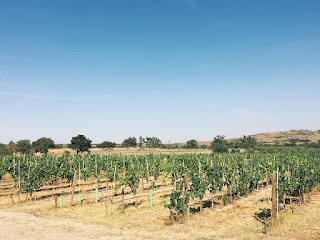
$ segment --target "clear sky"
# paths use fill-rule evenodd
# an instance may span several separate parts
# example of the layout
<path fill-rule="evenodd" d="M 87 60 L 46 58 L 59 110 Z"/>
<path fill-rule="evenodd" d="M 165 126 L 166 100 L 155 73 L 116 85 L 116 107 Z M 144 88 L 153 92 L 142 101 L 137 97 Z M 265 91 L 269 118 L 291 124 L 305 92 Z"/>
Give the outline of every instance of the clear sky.
<path fill-rule="evenodd" d="M 83 133 L 95 143 L 107 140 L 119 142 L 130 136 L 157 136 L 164 142 L 179 142 L 194 138 L 198 140 L 210 140 L 218 134 L 235 137 L 247 134 L 295 129 L 320 129 L 320 1 L 313 0 L 131 0 L 0 0 L 0 142 L 5 143 L 22 139 L 35 140 L 43 136 L 50 137 L 58 143 L 68 143 L 72 137 Z"/>

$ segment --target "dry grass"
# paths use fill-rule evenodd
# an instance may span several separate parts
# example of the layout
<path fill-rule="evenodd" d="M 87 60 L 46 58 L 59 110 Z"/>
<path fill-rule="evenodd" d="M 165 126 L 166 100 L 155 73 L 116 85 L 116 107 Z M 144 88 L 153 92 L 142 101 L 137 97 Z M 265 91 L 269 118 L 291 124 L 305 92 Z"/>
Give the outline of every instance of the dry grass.
<path fill-rule="evenodd" d="M 261 133 L 263 134 L 252 135 L 259 141 L 257 142 L 272 144 L 278 142 L 281 144 L 285 143 L 289 143 L 290 138 L 291 139 L 297 139 L 301 141 L 310 140 L 310 142 L 317 142 L 320 138 L 320 132 L 316 131 L 302 130 L 290 130 L 292 131 L 281 132 Z"/>
<path fill-rule="evenodd" d="M 259 143 L 270 144 L 270 145 L 275 144 L 280 144 L 289 143 L 290 138 L 291 139 L 297 139 L 302 142 L 297 142 L 297 144 L 303 144 L 303 141 L 308 141 L 316 143 L 320 140 L 320 132 L 318 131 L 302 130 L 292 130 L 288 131 L 280 132 L 275 132 L 263 133 L 251 135 L 249 135 L 255 138 L 256 138 Z M 212 143 L 207 141 L 205 142 L 199 142 L 199 144 L 211 145 L 209 144 Z M 231 139 L 226 139 L 231 142 L 236 140 L 240 138 L 229 138 Z"/>
<path fill-rule="evenodd" d="M 115 148 L 109 149 L 91 148 L 90 151 L 93 154 L 99 154 L 103 155 L 108 154 L 138 154 L 159 153 L 178 154 L 189 153 L 211 153 L 211 149 L 168 149 L 148 148 Z M 64 148 L 60 149 L 49 149 L 49 154 L 53 155 L 60 156 L 68 152 L 71 154 L 76 154 L 76 151 L 68 148 Z"/>
<path fill-rule="evenodd" d="M 254 218 L 254 214 L 260 211 L 260 209 L 270 207 L 270 203 L 260 201 L 261 198 L 270 197 L 271 188 L 267 188 L 259 191 L 253 195 L 236 200 L 233 205 L 220 206 L 216 206 L 213 212 L 210 208 L 205 208 L 202 214 L 196 213 L 191 215 L 191 219 L 182 224 L 178 223 L 170 225 L 168 220 L 169 210 L 163 206 L 169 201 L 169 197 L 162 193 L 154 195 L 154 206 L 150 208 L 147 196 L 143 196 L 138 199 L 139 204 L 136 208 L 133 203 L 134 199 L 125 200 L 127 205 L 125 211 L 121 211 L 120 203 L 112 204 L 109 211 L 106 212 L 105 203 L 86 204 L 81 206 L 69 207 L 69 196 L 64 198 L 64 209 L 54 208 L 54 200 L 45 200 L 7 207 L 6 210 L 31 213 L 35 215 L 53 219 L 70 219 L 81 222 L 85 224 L 94 224 L 112 231 L 115 234 L 120 231 L 118 235 L 124 238 L 134 237 L 144 239 L 258 239 L 320 239 L 320 197 L 319 193 L 313 196 L 311 202 L 299 208 L 293 213 L 282 215 L 276 228 L 270 231 L 267 235 L 263 234 L 263 224 L 258 221 Z"/>
<path fill-rule="evenodd" d="M 169 211 L 165 206 L 169 201 L 169 197 L 172 187 L 163 186 L 153 192 L 153 207 L 149 207 L 148 191 L 135 197 L 129 195 L 125 195 L 126 211 L 121 211 L 121 196 L 114 197 L 112 205 L 105 197 L 110 196 L 111 190 L 98 192 L 101 202 L 95 204 L 95 192 L 91 191 L 81 195 L 85 200 L 82 206 L 78 206 L 78 195 L 74 199 L 75 206 L 70 207 L 70 194 L 59 197 L 63 199 L 63 208 L 55 208 L 54 198 L 50 198 L 18 204 L 12 204 L 10 197 L 6 196 L 0 198 L 1 208 L 13 212 L 31 213 L 35 216 L 50 219 L 49 225 L 63 222 L 77 225 L 80 221 L 83 229 L 88 228 L 103 239 L 105 229 L 108 229 L 109 238 L 128 239 L 132 238 L 137 239 L 249 239 L 320 239 L 320 196 L 319 192 L 312 196 L 311 201 L 301 207 L 296 207 L 293 213 L 282 214 L 276 227 L 270 230 L 267 235 L 263 234 L 264 225 L 253 216 L 265 208 L 270 208 L 271 203 L 259 200 L 270 197 L 271 193 L 270 187 L 258 191 L 223 207 L 219 205 L 215 206 L 214 210 L 205 207 L 202 214 L 194 213 L 189 221 L 181 221 L 172 225 L 169 219 Z M 42 223 L 41 218 L 36 218 L 37 224 L 40 228 Z M 41 194 L 51 194 L 51 190 L 43 190 Z M 62 232 L 71 231 L 62 224 Z M 87 185 L 87 189 L 92 188 L 93 180 Z M 197 212 L 199 204 L 195 204 L 193 209 Z M 29 216 L 23 216 L 25 222 Z M 7 181 L 12 179 L 5 177 Z M 43 226 L 44 232 L 47 226 Z M 136 200 L 138 205 L 133 204 Z M 207 194 L 206 198 L 211 197 Z"/>

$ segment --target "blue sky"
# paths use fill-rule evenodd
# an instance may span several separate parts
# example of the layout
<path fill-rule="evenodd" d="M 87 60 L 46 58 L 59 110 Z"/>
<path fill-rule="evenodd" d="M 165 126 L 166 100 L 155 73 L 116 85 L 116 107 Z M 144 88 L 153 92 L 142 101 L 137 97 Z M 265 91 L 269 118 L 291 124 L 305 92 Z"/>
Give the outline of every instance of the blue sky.
<path fill-rule="evenodd" d="M 78 134 L 84 134 L 96 143 L 106 140 L 119 142 L 130 136 L 157 136 L 164 142 L 179 142 L 194 138 L 198 140 L 210 140 L 218 134 L 235 137 L 247 134 L 295 129 L 320 129 L 320 93 L 320 1 L 226 0 L 95 0 L 37 0 L 1 0 L 0 5 L 0 142 L 6 143 L 11 140 L 28 139 L 33 141 L 43 136 L 50 137 L 59 143 L 68 143 L 72 137 Z"/>

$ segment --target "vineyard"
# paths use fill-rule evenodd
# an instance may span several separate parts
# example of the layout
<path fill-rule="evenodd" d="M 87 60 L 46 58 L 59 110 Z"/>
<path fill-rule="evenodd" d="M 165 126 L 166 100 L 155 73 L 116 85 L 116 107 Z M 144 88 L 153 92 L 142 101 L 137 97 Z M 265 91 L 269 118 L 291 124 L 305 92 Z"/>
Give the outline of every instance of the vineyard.
<path fill-rule="evenodd" d="M 223 205 L 248 194 L 261 187 L 269 185 L 273 177 L 277 174 L 277 209 L 283 209 L 285 205 L 294 202 L 303 203 L 305 193 L 309 193 L 319 186 L 320 180 L 320 156 L 318 151 L 314 150 L 297 151 L 293 150 L 274 154 L 262 153 L 206 154 L 138 154 L 126 155 L 122 154 L 98 155 L 72 155 L 56 156 L 46 155 L 40 156 L 0 157 L 0 180 L 5 174 L 10 174 L 14 182 L 13 190 L 3 185 L 0 189 L 0 196 L 13 199 L 13 196 L 19 196 L 19 203 L 32 200 L 55 198 L 55 204 L 58 205 L 58 199 L 66 196 L 71 198 L 71 205 L 81 204 L 87 193 L 95 191 L 96 197 L 95 202 L 115 203 L 114 197 L 121 197 L 122 209 L 124 209 L 124 201 L 131 195 L 133 200 L 148 189 L 151 207 L 153 192 L 163 187 L 169 188 L 170 200 L 165 206 L 170 209 L 171 218 L 176 219 L 180 217 L 190 218 L 190 212 L 194 212 L 197 203 L 201 212 L 205 202 L 209 202 L 212 208 L 217 204 Z M 79 201 L 72 201 L 77 194 Z M 61 199 L 59 207 L 64 207 Z"/>

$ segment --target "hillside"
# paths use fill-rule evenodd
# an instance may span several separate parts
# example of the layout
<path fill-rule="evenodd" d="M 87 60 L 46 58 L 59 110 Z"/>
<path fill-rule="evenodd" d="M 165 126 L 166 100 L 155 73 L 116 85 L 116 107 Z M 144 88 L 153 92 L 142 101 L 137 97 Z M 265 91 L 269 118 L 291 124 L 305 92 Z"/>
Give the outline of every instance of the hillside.
<path fill-rule="evenodd" d="M 306 130 L 289 130 L 291 131 L 275 132 L 263 133 L 251 135 L 249 135 L 255 137 L 259 143 L 268 144 L 280 144 L 280 145 L 291 142 L 289 141 L 291 140 L 296 140 L 298 144 L 302 144 L 308 142 L 308 143 L 315 142 L 315 143 L 319 141 L 320 139 L 320 130 L 316 131 Z M 234 141 L 240 138 L 231 138 L 226 140 L 230 141 Z M 206 141 L 207 142 L 200 142 L 200 144 L 205 144 L 209 145 L 211 143 Z"/>
<path fill-rule="evenodd" d="M 311 143 L 312 142 L 316 142 L 320 140 L 320 131 L 300 130 L 289 130 L 291 131 L 280 132 L 260 133 L 262 134 L 251 135 L 254 137 L 258 140 L 259 143 L 272 144 L 282 144 L 289 143 L 291 139 L 292 140 L 296 140 L 298 144 L 302 144 L 307 142 Z"/>

